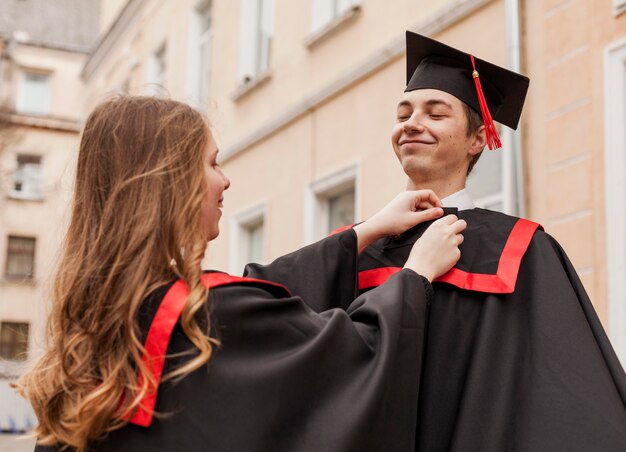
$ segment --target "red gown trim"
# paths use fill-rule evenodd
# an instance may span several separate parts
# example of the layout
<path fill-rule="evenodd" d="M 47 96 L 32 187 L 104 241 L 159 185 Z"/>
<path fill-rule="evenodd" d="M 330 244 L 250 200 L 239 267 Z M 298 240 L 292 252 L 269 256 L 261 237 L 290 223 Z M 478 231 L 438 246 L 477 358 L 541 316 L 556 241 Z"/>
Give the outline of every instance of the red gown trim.
<path fill-rule="evenodd" d="M 501 254 L 496 274 L 484 274 L 467 272 L 454 267 L 445 274 L 435 280 L 435 282 L 446 282 L 462 289 L 491 293 L 513 293 L 522 259 L 529 245 L 536 230 L 539 226 L 538 224 L 524 219 L 519 219 L 513 227 Z M 391 275 L 401 270 L 401 267 L 383 267 L 359 272 L 359 290 L 378 286 L 385 282 Z"/>
<path fill-rule="evenodd" d="M 349 229 L 353 228 L 356 225 L 354 224 L 350 224 L 336 229 L 331 232 L 328 236 L 331 236 L 342 232 Z"/>
<path fill-rule="evenodd" d="M 161 303 L 152 322 L 146 339 L 145 350 L 142 360 L 152 374 L 155 385 L 149 387 L 137 410 L 130 420 L 130 423 L 146 427 L 150 425 L 152 420 L 159 386 L 164 366 L 166 353 L 173 330 L 185 305 L 189 290 L 187 284 L 180 280 L 175 282 L 166 294 Z M 258 279 L 233 276 L 223 273 L 204 273 L 201 278 L 204 285 L 209 288 L 233 284 L 259 284 L 268 285 L 284 289 L 289 296 L 289 291 L 285 286 L 275 283 Z M 143 377 L 139 374 L 138 385 L 143 384 Z"/>

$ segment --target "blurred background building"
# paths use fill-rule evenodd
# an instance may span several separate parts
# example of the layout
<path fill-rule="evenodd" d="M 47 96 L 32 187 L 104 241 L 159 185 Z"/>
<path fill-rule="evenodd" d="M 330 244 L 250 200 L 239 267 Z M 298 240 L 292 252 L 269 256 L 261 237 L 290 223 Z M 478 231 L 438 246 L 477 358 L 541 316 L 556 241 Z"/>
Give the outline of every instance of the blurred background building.
<path fill-rule="evenodd" d="M 367 218 L 406 185 L 406 178 L 391 149 L 390 136 L 397 101 L 405 86 L 404 31 L 408 28 L 530 76 L 532 83 L 518 132 L 503 128 L 504 149 L 483 155 L 468 183 L 476 205 L 526 217 L 541 223 L 567 250 L 623 362 L 626 358 L 626 13 L 626 0 L 167 0 L 48 1 L 16 0 L 2 2 L 0 17 L 0 93 L 5 119 L 0 150 L 0 271 L 0 352 L 8 365 L 28 353 L 35 357 L 45 317 L 45 295 L 67 215 L 80 123 L 97 103 L 116 93 L 164 95 L 191 103 L 208 115 L 221 150 L 221 164 L 233 183 L 226 195 L 220 238 L 210 246 L 205 266 L 240 274 L 246 261 L 265 262 L 323 236 L 337 227 Z"/>
<path fill-rule="evenodd" d="M 48 1 L 44 0 L 5 0 L 0 3 L 0 314 L 0 433 L 0 450 L 22 450 L 5 434 L 18 433 L 34 426 L 36 421 L 30 406 L 9 387 L 8 383 L 18 375 L 29 355 L 36 355 L 44 331 L 47 293 L 57 250 L 61 241 L 71 193 L 71 173 L 78 145 L 79 134 L 84 114 L 84 88 L 80 78 L 81 70 L 98 35 L 99 2 L 79 0 Z"/>

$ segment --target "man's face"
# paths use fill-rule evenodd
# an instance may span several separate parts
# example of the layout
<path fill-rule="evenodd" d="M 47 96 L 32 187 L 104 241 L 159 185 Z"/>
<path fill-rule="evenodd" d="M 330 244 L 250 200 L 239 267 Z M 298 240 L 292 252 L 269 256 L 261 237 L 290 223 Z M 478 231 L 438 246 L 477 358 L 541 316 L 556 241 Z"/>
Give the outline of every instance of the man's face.
<path fill-rule="evenodd" d="M 443 91 L 432 89 L 421 89 L 404 93 L 397 107 L 397 120 L 392 132 L 392 143 L 395 153 L 409 178 L 414 181 L 443 182 L 463 176 L 463 182 L 467 173 L 467 169 L 472 156 L 480 150 L 474 146 L 475 136 L 467 136 L 468 124 L 462 101 Z"/>

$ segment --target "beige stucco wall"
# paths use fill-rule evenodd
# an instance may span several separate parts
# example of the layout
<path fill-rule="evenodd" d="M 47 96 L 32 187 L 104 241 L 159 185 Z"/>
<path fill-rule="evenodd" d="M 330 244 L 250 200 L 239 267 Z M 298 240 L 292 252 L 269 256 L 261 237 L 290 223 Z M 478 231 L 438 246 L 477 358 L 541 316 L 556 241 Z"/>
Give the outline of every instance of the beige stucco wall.
<path fill-rule="evenodd" d="M 525 16 L 534 20 L 527 20 L 526 43 L 526 65 L 533 78 L 526 114 L 527 125 L 525 134 L 529 215 L 540 222 L 559 240 L 570 256 L 604 324 L 607 325 L 606 230 L 604 172 L 604 50 L 611 43 L 626 36 L 626 16 L 613 17 L 611 0 L 543 0 L 525 1 Z"/>

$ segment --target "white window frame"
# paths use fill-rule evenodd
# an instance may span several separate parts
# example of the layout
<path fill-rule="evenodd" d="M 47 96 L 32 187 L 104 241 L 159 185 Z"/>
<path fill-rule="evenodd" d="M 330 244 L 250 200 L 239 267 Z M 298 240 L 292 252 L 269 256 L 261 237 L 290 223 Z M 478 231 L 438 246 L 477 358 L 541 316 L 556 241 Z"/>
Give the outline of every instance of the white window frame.
<path fill-rule="evenodd" d="M 311 28 L 312 32 L 316 32 L 326 28 L 346 15 L 351 11 L 360 7 L 362 2 L 361 0 L 312 0 Z"/>
<path fill-rule="evenodd" d="M 18 90 L 18 94 L 15 106 L 16 111 L 21 114 L 32 115 L 30 114 L 44 116 L 50 114 L 52 95 L 52 73 L 25 68 L 20 70 L 20 76 Z M 46 97 L 41 100 L 40 107 L 33 109 L 29 109 L 28 105 L 25 100 L 26 92 L 26 79 L 27 75 L 34 75 L 46 77 Z"/>
<path fill-rule="evenodd" d="M 187 87 L 187 96 L 189 103 L 198 108 L 206 108 L 209 100 L 209 88 L 211 68 L 212 43 L 213 39 L 212 14 L 212 0 L 204 0 L 196 5 L 190 12 L 190 22 L 188 42 Z M 202 22 L 208 18 L 209 24 L 209 29 L 201 32 Z M 202 63 L 204 59 L 204 66 Z"/>
<path fill-rule="evenodd" d="M 626 132 L 624 128 L 626 121 L 626 39 L 622 39 L 605 48 L 604 63 L 605 139 L 605 201 L 607 245 L 608 309 L 608 317 L 609 335 L 613 345 L 623 365 L 626 366 L 626 277 L 626 233 L 626 173 Z"/>
<path fill-rule="evenodd" d="M 305 196 L 305 211 L 304 234 L 305 244 L 309 244 L 326 236 L 328 232 L 326 229 L 329 219 L 329 199 L 350 187 L 354 187 L 355 197 L 355 222 L 358 222 L 360 217 L 360 196 L 361 192 L 360 187 L 360 168 L 359 164 L 354 164 L 309 183 Z"/>
<path fill-rule="evenodd" d="M 11 183 L 12 187 L 9 193 L 9 197 L 16 199 L 35 200 L 39 200 L 43 199 L 43 175 L 42 156 L 37 154 L 25 153 L 16 153 L 16 161 L 15 159 L 16 168 Z M 39 163 L 35 165 L 30 163 L 24 165 L 33 165 L 31 166 L 20 169 L 19 166 L 19 161 L 20 157 L 34 157 L 39 159 Z M 15 190 L 14 185 L 17 179 L 21 179 L 21 181 L 24 186 L 22 190 Z M 37 181 L 33 184 L 28 184 L 28 174 L 22 174 L 31 172 L 31 178 L 36 177 Z"/>
<path fill-rule="evenodd" d="M 270 66 L 274 33 L 274 0 L 241 0 L 240 43 L 239 66 L 239 85 L 246 85 L 264 76 L 270 70 Z M 269 36 L 268 40 L 258 39 L 264 33 Z"/>
<path fill-rule="evenodd" d="M 262 263 L 267 260 L 267 239 L 268 235 L 267 218 L 267 204 L 265 201 L 243 210 L 233 215 L 230 226 L 230 243 L 229 272 L 234 275 L 242 274 L 244 268 L 248 261 L 247 251 L 249 247 L 249 234 L 248 229 L 252 226 L 256 225 L 260 222 L 263 226 Z"/>

